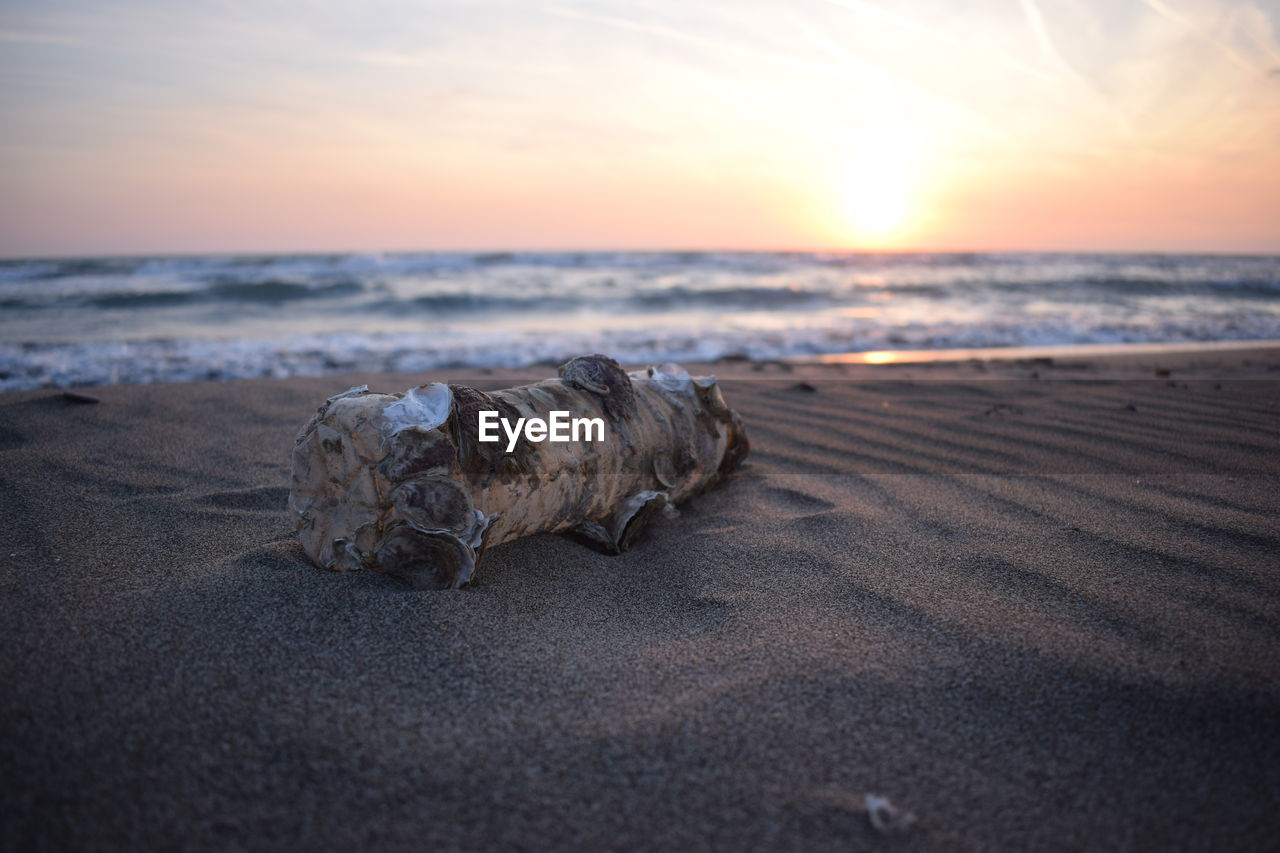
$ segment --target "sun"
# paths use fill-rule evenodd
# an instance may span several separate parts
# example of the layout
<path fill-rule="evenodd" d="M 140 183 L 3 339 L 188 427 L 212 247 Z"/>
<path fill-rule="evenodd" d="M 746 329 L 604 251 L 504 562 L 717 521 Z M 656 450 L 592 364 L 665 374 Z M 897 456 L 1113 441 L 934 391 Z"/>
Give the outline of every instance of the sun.
<path fill-rule="evenodd" d="M 916 208 L 915 185 L 917 172 L 914 140 L 908 134 L 883 132 L 862 134 L 852 140 L 844 156 L 844 173 L 839 192 L 839 203 L 843 222 L 852 232 L 851 236 L 862 245 L 893 244 L 911 225 Z"/>

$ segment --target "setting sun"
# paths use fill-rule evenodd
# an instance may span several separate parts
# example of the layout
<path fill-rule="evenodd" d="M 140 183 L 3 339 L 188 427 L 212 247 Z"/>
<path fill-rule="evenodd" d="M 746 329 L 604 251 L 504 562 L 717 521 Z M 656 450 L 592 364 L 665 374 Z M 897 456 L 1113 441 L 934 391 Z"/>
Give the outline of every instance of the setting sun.
<path fill-rule="evenodd" d="M 861 245 L 893 244 L 910 225 L 915 207 L 916 158 L 914 141 L 905 133 L 882 132 L 877 134 L 866 134 L 853 140 L 849 146 L 848 160 L 840 190 L 841 215 L 852 231 L 851 237 Z"/>

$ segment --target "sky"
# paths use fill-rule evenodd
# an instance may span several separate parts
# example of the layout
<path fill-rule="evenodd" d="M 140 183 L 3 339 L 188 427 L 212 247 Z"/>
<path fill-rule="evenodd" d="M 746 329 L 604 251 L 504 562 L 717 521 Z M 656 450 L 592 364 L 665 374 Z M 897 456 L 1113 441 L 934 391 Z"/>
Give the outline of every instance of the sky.
<path fill-rule="evenodd" d="M 1280 252 L 1280 0 L 563 0 L 559 2 L 301 2 L 209 0 L 122 3 L 6 0 L 0 12 L 0 256 L 148 253 L 517 249 L 750 249 Z"/>

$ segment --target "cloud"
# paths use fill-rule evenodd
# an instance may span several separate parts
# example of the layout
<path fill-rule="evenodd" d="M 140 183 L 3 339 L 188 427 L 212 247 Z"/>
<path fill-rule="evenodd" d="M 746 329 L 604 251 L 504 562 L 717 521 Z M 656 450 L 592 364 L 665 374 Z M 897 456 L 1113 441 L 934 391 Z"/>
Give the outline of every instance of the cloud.
<path fill-rule="evenodd" d="M 971 50 L 968 44 L 944 31 L 927 26 L 908 16 L 892 12 L 866 0 L 825 0 L 829 4 L 854 12 L 865 14 L 917 35 L 927 40 L 945 44 L 951 47 L 963 49 L 970 58 L 994 62 L 1029 77 L 1051 80 L 1056 76 L 999 52 Z"/>
<path fill-rule="evenodd" d="M 1259 70 L 1243 56 L 1231 45 L 1221 39 L 1208 28 L 1200 24 L 1190 16 L 1174 9 L 1161 0 L 1140 0 L 1143 4 L 1162 17 L 1182 27 L 1215 47 L 1234 64 L 1247 70 L 1254 71 Z"/>
<path fill-rule="evenodd" d="M 74 45 L 82 43 L 81 39 L 69 35 L 54 33 L 44 33 L 14 30 L 0 30 L 0 42 L 55 45 Z"/>

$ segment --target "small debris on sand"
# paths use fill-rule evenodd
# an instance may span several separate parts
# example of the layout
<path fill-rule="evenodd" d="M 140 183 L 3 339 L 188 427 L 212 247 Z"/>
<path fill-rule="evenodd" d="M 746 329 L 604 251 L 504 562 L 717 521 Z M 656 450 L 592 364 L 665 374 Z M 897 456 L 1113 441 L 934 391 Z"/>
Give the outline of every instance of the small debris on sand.
<path fill-rule="evenodd" d="M 914 814 L 902 811 L 895 807 L 889 799 L 875 794 L 868 793 L 865 797 L 865 804 L 870 824 L 878 833 L 887 834 L 902 831 L 911 826 L 916 819 Z"/>
<path fill-rule="evenodd" d="M 92 395 L 73 391 L 64 391 L 61 396 L 67 401 L 80 404 L 97 404 L 101 402 L 100 398 Z"/>

